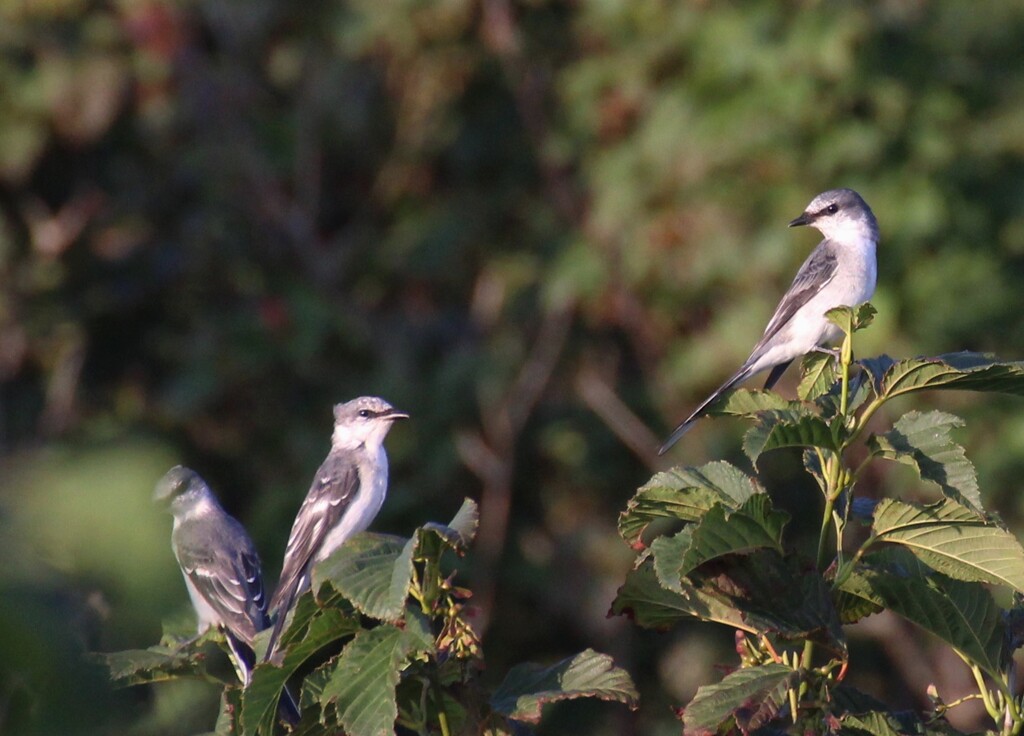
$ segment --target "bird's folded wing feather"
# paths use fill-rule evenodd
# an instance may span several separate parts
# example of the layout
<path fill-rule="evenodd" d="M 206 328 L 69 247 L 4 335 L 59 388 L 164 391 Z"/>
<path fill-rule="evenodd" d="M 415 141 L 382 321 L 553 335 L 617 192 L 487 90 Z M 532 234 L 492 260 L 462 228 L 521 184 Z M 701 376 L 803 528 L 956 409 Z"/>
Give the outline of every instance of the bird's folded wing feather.
<path fill-rule="evenodd" d="M 301 579 L 308 572 L 310 564 L 328 534 L 351 503 L 359 487 L 358 467 L 343 455 L 332 452 L 318 470 L 311 487 L 295 519 L 286 549 L 280 580 L 271 601 L 269 610 L 278 612 L 281 617 L 286 615 Z"/>
<path fill-rule="evenodd" d="M 777 334 L 803 306 L 834 278 L 839 263 L 832 242 L 825 240 L 816 248 L 802 265 L 789 288 L 781 300 L 761 339 L 755 348 L 755 352 Z"/>
<path fill-rule="evenodd" d="M 192 584 L 216 613 L 229 631 L 247 644 L 251 644 L 256 633 L 269 625 L 259 557 L 241 526 L 234 522 L 238 528 L 193 530 L 193 541 L 178 544 L 176 550 L 180 565 Z"/>

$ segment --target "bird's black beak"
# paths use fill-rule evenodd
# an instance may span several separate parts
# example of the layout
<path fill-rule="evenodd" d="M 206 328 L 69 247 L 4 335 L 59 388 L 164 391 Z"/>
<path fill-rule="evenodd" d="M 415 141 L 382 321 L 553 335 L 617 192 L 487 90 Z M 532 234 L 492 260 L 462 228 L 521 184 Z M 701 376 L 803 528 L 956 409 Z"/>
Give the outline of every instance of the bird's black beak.
<path fill-rule="evenodd" d="M 793 227 L 807 225 L 811 222 L 811 217 L 807 213 L 803 213 L 798 217 L 789 222 L 788 226 Z"/>

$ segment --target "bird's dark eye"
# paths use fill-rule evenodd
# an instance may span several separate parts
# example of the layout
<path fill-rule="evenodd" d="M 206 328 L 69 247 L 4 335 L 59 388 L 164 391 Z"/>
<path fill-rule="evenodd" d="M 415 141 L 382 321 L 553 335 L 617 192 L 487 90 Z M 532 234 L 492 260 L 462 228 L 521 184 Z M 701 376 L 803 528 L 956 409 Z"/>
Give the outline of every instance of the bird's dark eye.
<path fill-rule="evenodd" d="M 363 409 L 358 412 L 358 415 L 363 418 L 367 418 L 369 417 L 371 413 L 369 410 Z"/>
<path fill-rule="evenodd" d="M 829 214 L 835 214 L 839 209 L 838 205 L 833 203 L 827 207 L 826 212 Z"/>

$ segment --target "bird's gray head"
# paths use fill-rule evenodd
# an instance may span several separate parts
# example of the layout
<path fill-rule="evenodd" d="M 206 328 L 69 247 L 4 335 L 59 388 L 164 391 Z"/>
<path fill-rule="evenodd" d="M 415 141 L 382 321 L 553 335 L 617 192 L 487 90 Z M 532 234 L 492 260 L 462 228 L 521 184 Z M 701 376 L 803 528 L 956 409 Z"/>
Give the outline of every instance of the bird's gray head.
<path fill-rule="evenodd" d="M 182 510 L 190 507 L 205 499 L 210 497 L 210 490 L 204 480 L 194 471 L 184 466 L 178 465 L 169 470 L 156 484 L 153 497 L 154 502 L 167 508 L 173 514 L 177 514 Z"/>
<path fill-rule="evenodd" d="M 394 408 L 386 401 L 378 397 L 361 397 L 347 402 L 335 405 L 334 410 L 335 421 L 332 439 L 332 446 L 346 448 L 356 447 L 360 445 L 379 446 L 395 420 L 408 418 L 408 414 Z"/>
<path fill-rule="evenodd" d="M 789 226 L 809 225 L 819 230 L 826 238 L 838 241 L 867 238 L 877 242 L 879 238 L 879 234 L 877 222 L 870 208 L 858 193 L 851 189 L 834 189 L 819 194 L 812 200 L 801 215 L 790 222 Z"/>

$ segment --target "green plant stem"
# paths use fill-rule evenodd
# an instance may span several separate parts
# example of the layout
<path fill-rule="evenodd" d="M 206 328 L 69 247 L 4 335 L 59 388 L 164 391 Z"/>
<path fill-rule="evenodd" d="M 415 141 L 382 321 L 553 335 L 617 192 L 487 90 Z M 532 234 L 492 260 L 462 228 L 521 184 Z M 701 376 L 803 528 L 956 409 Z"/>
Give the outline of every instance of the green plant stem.
<path fill-rule="evenodd" d="M 832 517 L 834 508 L 838 495 L 833 492 L 833 482 L 830 478 L 829 486 L 825 496 L 825 502 L 823 511 L 816 557 L 816 566 L 819 571 L 824 570 L 827 555 L 826 550 L 829 533 L 829 528 L 832 522 Z M 838 458 L 833 458 L 830 463 L 838 465 Z"/>
<path fill-rule="evenodd" d="M 851 334 L 849 331 L 844 339 L 841 351 L 841 378 L 840 415 L 845 419 L 847 415 L 848 407 L 849 385 L 849 370 L 852 359 L 852 339 Z"/>
<path fill-rule="evenodd" d="M 1020 733 L 1024 724 L 1024 717 L 1022 719 L 1021 704 L 1014 695 L 1016 690 L 1014 682 L 1015 663 L 1011 660 L 1008 669 L 1004 671 L 1001 683 L 1004 703 L 1002 731 L 1006 736 L 1015 736 Z"/>
<path fill-rule="evenodd" d="M 849 476 L 843 472 L 842 461 L 842 449 L 828 458 L 827 467 L 822 469 L 826 479 L 825 498 L 816 556 L 816 567 L 820 572 L 826 568 L 829 531 L 832 524 L 835 505 Z M 840 354 L 841 388 L 839 413 L 845 423 L 849 405 L 849 377 L 852 358 L 852 318 L 845 334 Z M 813 662 L 814 645 L 811 640 L 805 641 L 800 665 L 804 672 L 810 671 Z M 837 555 L 842 546 L 842 525 L 837 518 L 836 522 L 837 546 Z M 805 680 L 800 687 L 800 696 L 806 695 L 807 685 Z"/>
<path fill-rule="evenodd" d="M 959 651 L 954 650 L 969 667 L 975 680 L 986 711 L 995 723 L 999 723 L 1001 715 L 1001 710 L 993 700 L 992 695 L 989 691 L 985 683 L 983 675 L 979 667 L 971 663 Z"/>
<path fill-rule="evenodd" d="M 869 421 L 877 411 L 890 397 L 888 396 L 878 396 L 866 405 L 860 416 L 856 426 L 852 431 L 849 439 L 847 445 L 852 444 L 859 436 Z"/>
<path fill-rule="evenodd" d="M 442 736 L 450 736 L 450 729 L 447 716 L 445 709 L 444 696 L 443 690 L 440 685 L 437 679 L 436 672 L 431 676 L 430 683 L 436 704 L 438 717 L 438 723 Z"/>

